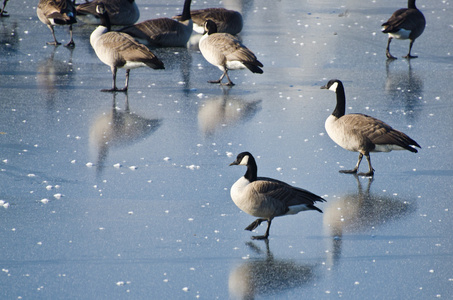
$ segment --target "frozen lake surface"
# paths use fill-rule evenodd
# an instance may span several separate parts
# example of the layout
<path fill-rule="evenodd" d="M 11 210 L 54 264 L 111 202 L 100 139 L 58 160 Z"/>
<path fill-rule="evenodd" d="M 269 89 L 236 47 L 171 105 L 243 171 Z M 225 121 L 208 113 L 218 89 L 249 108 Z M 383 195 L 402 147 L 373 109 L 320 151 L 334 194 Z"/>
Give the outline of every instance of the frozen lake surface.
<path fill-rule="evenodd" d="M 6 6 L 11 17 L 0 19 L 0 299 L 254 299 L 453 299 L 453 206 L 452 202 L 453 154 L 453 96 L 451 85 L 453 70 L 453 7 L 448 0 L 417 1 L 428 22 L 424 34 L 414 42 L 413 53 L 420 57 L 407 62 L 408 41 L 392 41 L 392 54 L 400 58 L 388 63 L 385 56 L 386 36 L 380 32 L 380 26 L 396 9 L 406 6 L 406 1 L 270 1 L 193 1 L 192 9 L 223 6 L 241 11 L 245 17 L 241 38 L 265 66 L 262 76 L 245 70 L 230 72 L 235 86 L 227 89 L 206 82 L 219 77 L 222 72 L 205 61 L 196 47 L 160 49 L 153 51 L 165 63 L 166 70 L 132 69 L 128 95 L 99 92 L 111 86 L 111 70 L 97 58 L 88 41 L 94 27 L 79 23 L 74 26 L 75 49 L 45 45 L 52 39 L 49 29 L 36 17 L 37 0 L 10 1 Z M 245 171 L 245 167 L 227 167 L 241 151 L 250 151 L 257 159 L 259 175 L 273 177 L 304 188 L 324 197 L 328 201 L 319 205 L 324 214 L 311 211 L 273 220 L 269 242 L 250 240 L 251 233 L 243 229 L 255 219 L 239 210 L 229 196 L 230 187 Z M 369 114 L 408 134 L 423 147 L 416 155 L 407 151 L 372 154 L 375 179 L 337 173 L 341 169 L 354 167 L 358 155 L 338 147 L 325 133 L 324 122 L 335 106 L 335 94 L 319 87 L 334 77 L 344 81 L 348 111 Z M 138 0 L 142 20 L 179 14 L 184 1 Z M 56 28 L 57 38 L 64 43 L 69 39 L 68 28 Z M 118 72 L 119 87 L 124 83 L 124 70 Z M 265 230 L 264 224 L 255 230 L 261 235 Z"/>

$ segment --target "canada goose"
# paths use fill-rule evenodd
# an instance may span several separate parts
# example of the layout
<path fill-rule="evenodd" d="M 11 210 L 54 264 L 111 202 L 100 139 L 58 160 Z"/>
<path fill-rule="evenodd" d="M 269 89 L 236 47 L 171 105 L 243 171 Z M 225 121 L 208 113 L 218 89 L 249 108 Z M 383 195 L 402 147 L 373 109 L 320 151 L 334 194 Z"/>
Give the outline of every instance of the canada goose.
<path fill-rule="evenodd" d="M 161 18 L 148 20 L 143 22 L 120 29 L 119 31 L 124 32 L 136 38 L 139 42 L 149 46 L 168 47 L 185 47 L 193 31 L 193 22 L 191 18 L 190 11 L 191 0 L 185 0 L 181 19 L 178 21 L 168 18 Z"/>
<path fill-rule="evenodd" d="M 332 79 L 326 85 L 321 87 L 321 89 L 328 89 L 336 93 L 337 103 L 334 112 L 326 119 L 325 126 L 326 130 L 330 138 L 336 143 L 343 148 L 350 151 L 359 152 L 358 162 L 353 170 L 341 170 L 340 173 L 357 173 L 363 154 L 367 158 L 369 169 L 368 173 L 360 173 L 357 175 L 373 176 L 374 170 L 371 165 L 370 156 L 370 152 L 389 152 L 393 150 L 408 150 L 415 153 L 419 152 L 412 145 L 420 148 L 419 144 L 402 132 L 394 129 L 390 126 L 382 121 L 367 115 L 361 114 L 351 114 L 345 115 L 345 94 L 343 85 L 341 81 L 336 79 Z"/>
<path fill-rule="evenodd" d="M 301 211 L 312 210 L 316 210 L 322 213 L 322 211 L 313 204 L 316 202 L 324 202 L 324 199 L 306 190 L 292 186 L 279 180 L 265 177 L 257 177 L 257 165 L 255 160 L 251 153 L 247 152 L 243 152 L 238 155 L 236 159 L 231 165 L 243 165 L 247 166 L 247 170 L 244 176 L 237 180 L 231 188 L 230 194 L 233 201 L 241 210 L 251 215 L 259 218 L 244 229 L 251 231 L 258 227 L 263 221 L 267 221 L 268 225 L 265 235 L 259 236 L 253 236 L 252 239 L 267 239 L 269 235 L 269 231 L 273 217 L 296 214 Z"/>
<path fill-rule="evenodd" d="M 90 37 L 90 42 L 98 57 L 102 62 L 110 66 L 113 76 L 113 85 L 112 89 L 101 90 L 106 92 L 117 91 L 127 91 L 128 87 L 130 69 L 147 66 L 154 69 L 164 69 L 164 65 L 147 47 L 136 42 L 132 37 L 127 34 L 119 32 L 111 32 L 109 17 L 104 6 L 101 2 L 96 8 L 101 19 L 101 25 L 96 28 L 92 33 Z M 126 68 L 126 80 L 125 87 L 119 90 L 116 86 L 116 74 L 118 68 Z"/>
<path fill-rule="evenodd" d="M 211 20 L 207 20 L 204 25 L 205 33 L 199 42 L 199 48 L 202 54 L 207 61 L 220 69 L 223 73 L 219 80 L 211 81 L 207 81 L 210 83 L 221 83 L 222 79 L 226 75 L 228 82 L 226 85 L 231 86 L 235 84 L 230 79 L 228 75 L 228 69 L 240 69 L 247 68 L 252 72 L 262 74 L 263 70 L 259 67 L 263 67 L 263 64 L 257 60 L 256 56 L 235 37 L 226 33 L 217 33 L 217 27 L 214 21 Z"/>
<path fill-rule="evenodd" d="M 40 0 L 37 7 L 37 15 L 41 22 L 47 25 L 51 31 L 55 42 L 49 42 L 46 44 L 53 45 L 60 45 L 55 36 L 54 30 L 53 26 L 58 25 L 69 25 L 70 35 L 70 40 L 65 46 L 69 47 L 75 46 L 73 39 L 72 24 L 77 23 L 75 16 L 76 12 L 74 2 L 70 0 Z"/>
<path fill-rule="evenodd" d="M 409 51 L 407 55 L 403 58 L 415 58 L 418 56 L 411 56 L 411 50 L 415 39 L 419 37 L 423 33 L 425 26 L 426 22 L 423 13 L 416 8 L 415 0 L 408 0 L 408 8 L 402 8 L 394 12 L 392 16 L 388 20 L 388 21 L 382 24 L 383 27 L 382 32 L 384 33 L 388 33 L 388 41 L 386 50 L 386 54 L 387 58 L 392 59 L 397 59 L 390 54 L 390 45 L 392 38 L 401 39 L 410 39 Z"/>
<path fill-rule="evenodd" d="M 8 1 L 9 0 L 4 0 L 3 3 L 2 8 L 0 10 L 0 17 L 7 17 L 9 16 L 7 12 L 5 10 L 6 5 Z"/>
<path fill-rule="evenodd" d="M 90 24 L 100 24 L 100 19 L 96 12 L 96 6 L 102 2 L 110 18 L 111 25 L 130 25 L 136 23 L 140 16 L 140 13 L 137 5 L 135 0 L 96 0 L 78 5 L 77 4 L 76 10 L 79 18 L 84 22 Z"/>
<path fill-rule="evenodd" d="M 204 34 L 204 25 L 205 21 L 209 19 L 214 21 L 216 23 L 218 32 L 221 33 L 228 33 L 234 35 L 240 33 L 243 27 L 243 20 L 242 15 L 238 11 L 230 10 L 223 8 L 205 8 L 207 9 L 191 10 L 191 15 L 193 22 L 193 30 L 200 34 Z M 173 18 L 178 20 L 181 19 L 181 15 L 178 15 L 173 17 Z"/>

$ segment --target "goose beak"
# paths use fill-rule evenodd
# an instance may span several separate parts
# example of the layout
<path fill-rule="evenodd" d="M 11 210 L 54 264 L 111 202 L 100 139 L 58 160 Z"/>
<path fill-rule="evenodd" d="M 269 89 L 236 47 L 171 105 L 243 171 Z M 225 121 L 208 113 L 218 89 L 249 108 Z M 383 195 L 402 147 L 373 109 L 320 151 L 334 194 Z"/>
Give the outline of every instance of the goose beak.
<path fill-rule="evenodd" d="M 229 166 L 238 165 L 238 163 L 239 162 L 235 161 L 231 163 L 230 162 Z"/>
<path fill-rule="evenodd" d="M 327 85 L 323 85 L 325 86 L 321 86 L 320 89 L 328 89 Z"/>

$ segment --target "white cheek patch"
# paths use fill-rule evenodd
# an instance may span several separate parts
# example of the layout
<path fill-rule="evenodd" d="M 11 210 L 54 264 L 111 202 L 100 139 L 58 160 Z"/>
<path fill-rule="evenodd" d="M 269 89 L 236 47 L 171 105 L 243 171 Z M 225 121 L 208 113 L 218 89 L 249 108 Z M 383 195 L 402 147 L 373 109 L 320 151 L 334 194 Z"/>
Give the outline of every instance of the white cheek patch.
<path fill-rule="evenodd" d="M 247 155 L 243 157 L 239 165 L 246 165 L 248 164 L 249 156 Z"/>
<path fill-rule="evenodd" d="M 329 88 L 329 90 L 336 92 L 338 86 L 338 82 L 334 82 Z"/>

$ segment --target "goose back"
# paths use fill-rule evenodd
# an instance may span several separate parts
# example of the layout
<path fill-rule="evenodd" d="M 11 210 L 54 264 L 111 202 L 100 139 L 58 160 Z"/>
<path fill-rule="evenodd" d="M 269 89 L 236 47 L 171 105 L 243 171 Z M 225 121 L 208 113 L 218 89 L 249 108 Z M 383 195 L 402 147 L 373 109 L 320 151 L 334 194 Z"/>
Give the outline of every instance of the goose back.
<path fill-rule="evenodd" d="M 192 32 L 191 21 L 187 20 L 182 23 L 168 18 L 159 18 L 157 19 L 148 20 L 137 24 L 120 29 L 120 31 L 128 34 L 132 36 L 141 43 L 151 46 L 162 47 L 168 47 L 177 46 L 181 47 L 186 45 Z"/>
<path fill-rule="evenodd" d="M 132 36 L 140 42 L 149 46 L 166 47 L 183 47 L 187 45 L 193 30 L 193 22 L 191 18 L 190 11 L 191 0 L 185 0 L 181 19 L 179 21 L 168 18 L 161 18 L 148 20 L 137 24 L 125 27 L 119 30 Z"/>
<path fill-rule="evenodd" d="M 220 33 L 228 33 L 234 35 L 240 33 L 243 27 L 243 19 L 241 13 L 233 10 L 229 10 L 224 8 L 207 8 L 205 9 L 191 10 L 191 17 L 193 21 L 193 30 L 198 33 L 203 34 L 204 30 L 204 25 L 205 21 L 209 19 L 215 22 L 217 26 L 217 31 Z M 180 15 L 172 17 L 175 19 L 179 19 L 182 17 Z"/>

